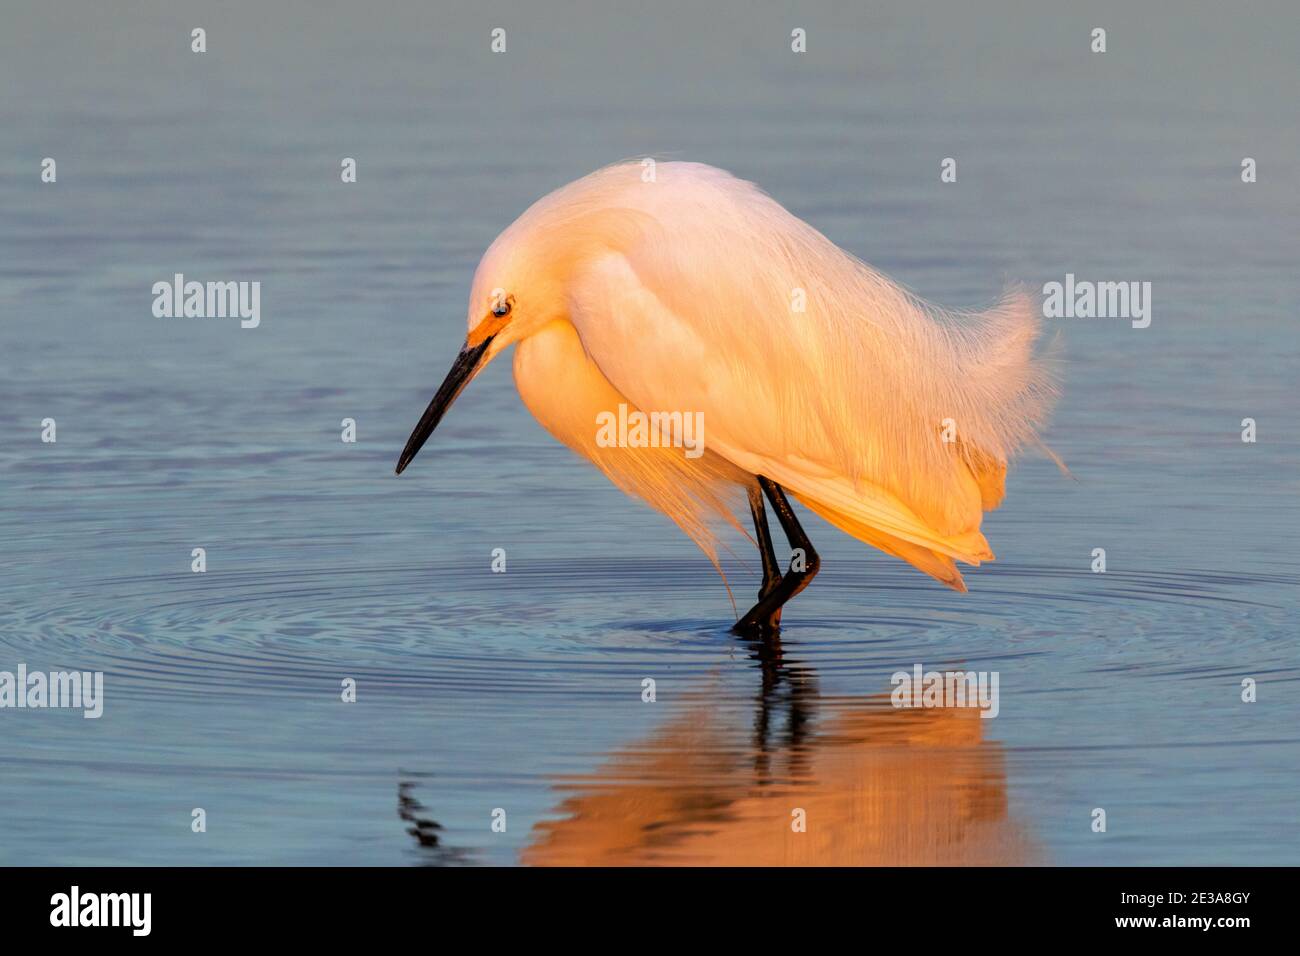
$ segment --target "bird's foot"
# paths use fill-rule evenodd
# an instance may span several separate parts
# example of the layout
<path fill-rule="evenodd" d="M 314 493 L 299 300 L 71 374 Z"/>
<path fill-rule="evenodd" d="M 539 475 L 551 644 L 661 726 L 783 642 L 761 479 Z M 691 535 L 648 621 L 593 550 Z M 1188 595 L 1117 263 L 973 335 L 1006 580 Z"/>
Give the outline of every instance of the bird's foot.
<path fill-rule="evenodd" d="M 779 604 L 773 608 L 766 599 L 768 595 L 763 595 L 755 606 L 731 628 L 732 633 L 749 640 L 764 641 L 776 639 L 779 635 L 782 608 Z"/>

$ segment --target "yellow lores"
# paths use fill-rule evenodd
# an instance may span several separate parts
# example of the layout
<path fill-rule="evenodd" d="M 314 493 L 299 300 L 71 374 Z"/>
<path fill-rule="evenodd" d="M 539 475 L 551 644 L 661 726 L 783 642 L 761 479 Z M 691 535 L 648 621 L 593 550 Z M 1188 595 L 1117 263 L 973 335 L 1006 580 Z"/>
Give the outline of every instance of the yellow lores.
<path fill-rule="evenodd" d="M 493 242 L 477 269 L 470 298 L 466 343 L 400 456 L 398 474 L 410 463 L 456 397 L 480 369 L 513 343 L 516 385 L 527 408 L 553 436 L 596 464 L 615 484 L 671 517 L 715 562 L 718 522 L 740 527 L 747 502 L 765 568 L 759 601 L 735 626 L 741 633 L 762 634 L 778 627 L 782 606 L 816 574 L 819 559 L 793 513 L 786 492 L 838 528 L 959 590 L 966 590 L 955 560 L 974 565 L 994 557 L 980 530 L 982 514 L 1001 502 L 1008 459 L 1024 443 L 1035 442 L 1056 393 L 1045 363 L 1034 354 L 1039 322 L 1027 296 L 1015 292 L 986 314 L 956 314 L 931 307 L 838 247 L 750 183 L 700 163 L 661 163 L 647 182 L 639 162 L 605 168 L 541 198 Z M 707 443 L 692 458 L 673 442 L 622 444 L 598 440 L 599 424 L 622 407 L 643 413 L 681 412 L 707 424 Z M 768 532 L 765 495 L 797 556 L 783 575 Z"/>

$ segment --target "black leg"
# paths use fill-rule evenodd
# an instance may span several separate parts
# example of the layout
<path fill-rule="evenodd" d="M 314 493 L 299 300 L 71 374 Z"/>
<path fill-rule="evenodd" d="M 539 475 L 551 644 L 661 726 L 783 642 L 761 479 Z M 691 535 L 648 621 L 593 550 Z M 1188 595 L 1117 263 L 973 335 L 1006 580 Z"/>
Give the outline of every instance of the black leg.
<path fill-rule="evenodd" d="M 802 561 L 792 560 L 790 568 L 769 593 L 761 597 L 759 601 L 732 629 L 734 633 L 753 636 L 773 632 L 779 628 L 781 610 L 784 604 L 804 589 L 819 570 L 820 559 L 797 519 L 781 487 L 763 476 L 757 476 L 758 484 L 772 505 L 792 550 L 802 551 Z"/>
<path fill-rule="evenodd" d="M 771 537 L 765 510 L 762 490 L 758 484 L 753 484 L 748 490 L 749 501 L 762 562 L 763 579 L 758 596 L 759 600 L 768 597 L 779 584 L 782 576 Z"/>

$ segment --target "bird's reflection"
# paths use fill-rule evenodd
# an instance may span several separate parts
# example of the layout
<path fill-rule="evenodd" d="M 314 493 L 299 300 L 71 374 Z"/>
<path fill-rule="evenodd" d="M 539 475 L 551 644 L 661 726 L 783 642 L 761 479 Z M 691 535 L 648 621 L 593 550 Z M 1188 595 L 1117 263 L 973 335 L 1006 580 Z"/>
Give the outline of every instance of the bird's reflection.
<path fill-rule="evenodd" d="M 703 690 L 647 741 L 616 753 L 592 775 L 566 779 L 558 788 L 567 794 L 555 811 L 560 818 L 538 824 L 521 861 L 535 865 L 993 865 L 1033 863 L 1036 854 L 1022 829 L 1009 817 L 1001 747 L 984 739 L 985 722 L 974 709 L 896 710 L 887 697 L 822 698 L 812 670 L 788 659 L 775 641 L 749 647 L 762 677 L 753 712 Z"/>
<path fill-rule="evenodd" d="M 407 831 L 416 841 L 422 854 L 421 862 L 426 865 L 454 865 L 472 862 L 472 856 L 461 848 L 449 847 L 444 844 L 441 837 L 442 825 L 428 816 L 427 809 L 414 793 L 419 775 L 398 771 L 404 779 L 399 779 L 397 812 L 400 819 L 409 825 Z"/>

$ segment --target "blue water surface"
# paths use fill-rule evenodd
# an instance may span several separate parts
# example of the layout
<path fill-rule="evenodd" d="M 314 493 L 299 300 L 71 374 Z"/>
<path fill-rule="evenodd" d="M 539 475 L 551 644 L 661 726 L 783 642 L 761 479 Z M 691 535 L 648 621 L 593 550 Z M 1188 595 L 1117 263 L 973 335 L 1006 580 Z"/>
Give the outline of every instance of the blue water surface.
<path fill-rule="evenodd" d="M 504 3 L 488 5 L 236 3 L 49 4 L 17 0 L 0 38 L 0 669 L 104 671 L 104 713 L 0 709 L 0 864 L 510 864 L 518 862 L 1042 862 L 1066 864 L 1296 864 L 1300 778 L 1297 331 L 1300 154 L 1296 7 L 1282 3 L 1208 13 L 1179 4 L 1048 5 Z M 712 162 L 754 181 L 838 243 L 927 298 L 951 307 L 983 308 L 1008 284 L 1083 279 L 1152 282 L 1151 327 L 1110 319 L 1050 319 L 1061 348 L 1064 393 L 1047 439 L 1075 476 L 1032 454 L 1014 468 L 1005 505 L 984 523 L 998 560 L 966 574 L 971 593 L 959 595 L 808 517 L 824 572 L 788 609 L 780 658 L 729 635 L 734 610 L 720 578 L 670 522 L 621 494 L 544 433 L 520 405 L 504 360 L 476 380 L 402 479 L 391 472 L 406 437 L 460 346 L 472 269 L 490 240 L 536 197 L 609 161 L 647 155 Z M 892 672 L 918 664 L 999 672 L 1000 715 L 972 722 L 881 707 Z M 187 278 L 261 281 L 262 322 L 153 317 L 153 282 Z M 753 547 L 737 535 L 725 567 L 740 604 L 757 586 Z M 835 826 L 836 840 L 788 845 L 792 806 L 810 807 L 809 841 Z M 491 28 L 507 29 L 507 53 L 489 52 Z M 358 182 L 340 183 L 342 157 L 358 160 Z M 939 182 L 942 158 L 957 158 L 958 182 Z M 1108 28 L 1108 52 L 1088 50 L 1096 25 Z M 58 183 L 40 182 L 42 158 L 57 159 Z M 189 51 L 193 27 L 207 29 L 207 53 Z M 789 51 L 794 27 L 808 31 L 808 53 Z M 1242 157 L 1257 160 L 1258 182 L 1241 182 Z M 357 443 L 340 441 L 342 419 L 356 420 Z M 1258 701 L 1242 702 L 1242 679 L 1257 681 Z"/>

